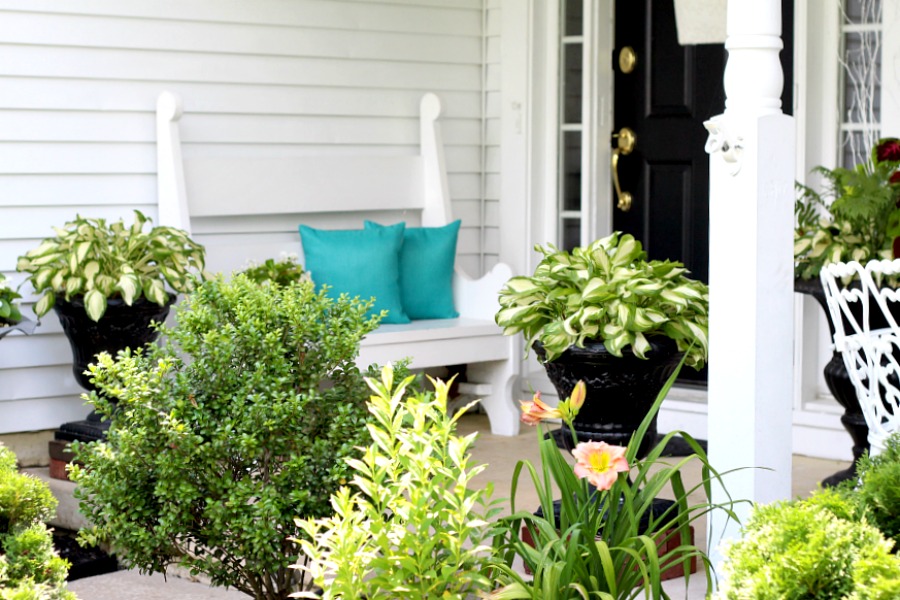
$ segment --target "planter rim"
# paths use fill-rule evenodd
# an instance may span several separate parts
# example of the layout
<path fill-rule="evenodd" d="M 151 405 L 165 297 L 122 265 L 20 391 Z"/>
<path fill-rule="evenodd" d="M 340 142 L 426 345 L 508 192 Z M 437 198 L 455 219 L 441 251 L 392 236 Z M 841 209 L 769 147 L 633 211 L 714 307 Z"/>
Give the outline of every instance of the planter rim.
<path fill-rule="evenodd" d="M 623 356 L 619 357 L 612 354 L 607 350 L 603 341 L 598 339 L 587 339 L 583 346 L 569 345 L 556 360 L 564 357 L 593 356 L 600 354 L 608 355 L 611 360 L 625 360 L 632 358 L 643 360 L 635 355 L 630 345 L 622 349 Z M 651 348 L 645 354 L 649 357 L 659 353 L 673 353 L 679 356 L 685 353 L 678 350 L 676 341 L 664 334 L 646 336 Z M 542 359 L 546 354 L 540 341 L 536 340 L 532 345 L 542 364 L 546 363 Z"/>

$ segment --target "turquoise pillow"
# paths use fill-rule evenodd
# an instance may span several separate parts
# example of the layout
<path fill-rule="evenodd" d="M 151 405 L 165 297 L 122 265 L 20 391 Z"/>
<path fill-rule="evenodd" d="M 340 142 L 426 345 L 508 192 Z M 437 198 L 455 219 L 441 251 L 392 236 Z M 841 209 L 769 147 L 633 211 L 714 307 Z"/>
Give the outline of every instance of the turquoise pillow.
<path fill-rule="evenodd" d="M 457 220 L 445 226 L 429 228 L 405 228 L 403 232 L 403 243 L 400 253 L 399 263 L 400 275 L 400 296 L 404 311 L 412 319 L 439 319 L 454 318 L 459 316 L 454 303 L 452 286 L 458 234 L 461 222 Z M 398 225 L 385 226 L 369 221 L 365 221 L 365 229 L 375 231 L 389 229 Z"/>
<path fill-rule="evenodd" d="M 384 309 L 389 311 L 382 323 L 407 323 L 411 321 L 403 309 L 400 290 L 399 254 L 403 241 L 404 222 L 394 226 L 375 229 L 345 230 L 321 230 L 303 225 L 299 226 L 305 266 L 317 286 L 326 285 L 330 286 L 329 294 L 336 297 L 342 293 L 366 299 L 375 296 L 375 304 L 368 314 L 377 314 Z"/>

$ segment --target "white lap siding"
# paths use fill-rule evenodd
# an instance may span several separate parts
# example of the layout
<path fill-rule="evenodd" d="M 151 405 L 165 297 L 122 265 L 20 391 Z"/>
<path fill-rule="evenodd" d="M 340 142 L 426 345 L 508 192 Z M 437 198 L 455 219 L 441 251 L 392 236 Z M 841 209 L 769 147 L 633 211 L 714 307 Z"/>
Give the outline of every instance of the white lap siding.
<path fill-rule="evenodd" d="M 225 155 L 414 154 L 418 146 L 418 103 L 424 91 L 437 92 L 444 107 L 442 123 L 453 210 L 462 220 L 458 262 L 475 276 L 497 259 L 494 241 L 499 214 L 483 205 L 482 165 L 494 163 L 495 147 L 484 157 L 483 32 L 485 17 L 482 0 L 337 1 L 325 0 L 0 0 L 0 270 L 18 284 L 23 278 L 14 271 L 16 258 L 74 215 L 129 218 L 134 208 L 156 218 L 155 101 L 162 89 L 179 92 L 191 117 L 183 122 L 184 155 L 218 153 Z M 55 315 L 50 313 L 30 338 L 14 334 L 0 341 L 0 434 L 48 429 L 88 413 L 72 376 L 70 352 Z M 285 235 L 295 232 L 296 223 L 285 223 Z M 239 238 L 240 231 L 220 234 Z"/>

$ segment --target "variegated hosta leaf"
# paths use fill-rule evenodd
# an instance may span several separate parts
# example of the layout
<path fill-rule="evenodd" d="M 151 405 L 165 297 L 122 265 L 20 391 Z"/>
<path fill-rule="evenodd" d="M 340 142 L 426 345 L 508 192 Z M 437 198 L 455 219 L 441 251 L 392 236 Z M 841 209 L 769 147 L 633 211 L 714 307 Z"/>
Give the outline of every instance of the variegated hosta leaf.
<path fill-rule="evenodd" d="M 87 280 L 92 280 L 97 273 L 98 273 L 100 269 L 100 265 L 96 260 L 92 260 L 84 265 L 83 270 L 84 275 Z"/>
<path fill-rule="evenodd" d="M 106 296 L 97 289 L 94 289 L 87 292 L 84 297 L 85 310 L 90 319 L 98 322 L 105 312 L 106 311 L 107 303 Z"/>
<path fill-rule="evenodd" d="M 55 294 L 51 291 L 40 298 L 34 305 L 33 310 L 36 316 L 41 317 L 47 314 L 51 310 L 55 303 Z"/>
<path fill-rule="evenodd" d="M 635 240 L 633 236 L 626 234 L 621 237 L 615 253 L 612 258 L 612 262 L 613 266 L 622 266 L 630 264 L 636 260 L 643 252 L 639 243 Z"/>
<path fill-rule="evenodd" d="M 72 276 L 68 278 L 65 283 L 65 295 L 68 300 L 73 296 L 81 293 L 84 286 L 84 278 Z"/>
<path fill-rule="evenodd" d="M 94 279 L 94 288 L 105 296 L 110 297 L 112 296 L 116 287 L 117 281 L 118 280 L 107 274 L 98 274 Z"/>
<path fill-rule="evenodd" d="M 642 333 L 638 332 L 634 334 L 634 340 L 632 344 L 632 348 L 635 355 L 641 358 L 646 358 L 646 353 L 651 347 L 645 336 Z"/>
<path fill-rule="evenodd" d="M 146 298 L 152 302 L 160 305 L 164 305 L 168 298 L 168 294 L 166 293 L 162 281 L 156 279 L 144 283 L 144 293 Z"/>
<path fill-rule="evenodd" d="M 135 299 L 140 295 L 141 291 L 140 283 L 136 275 L 132 273 L 126 273 L 121 276 L 118 281 L 116 287 L 121 293 L 124 301 L 128 306 L 132 305 Z"/>

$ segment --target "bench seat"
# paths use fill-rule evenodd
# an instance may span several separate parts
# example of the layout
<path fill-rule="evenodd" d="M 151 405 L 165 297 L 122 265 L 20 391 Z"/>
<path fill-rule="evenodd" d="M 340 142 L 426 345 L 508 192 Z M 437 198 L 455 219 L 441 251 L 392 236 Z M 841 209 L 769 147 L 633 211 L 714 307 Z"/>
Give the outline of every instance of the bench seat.
<path fill-rule="evenodd" d="M 301 223 L 332 229 L 360 229 L 366 217 L 392 223 L 399 217 L 411 226 L 438 227 L 453 222 L 439 124 L 440 102 L 434 94 L 425 94 L 420 105 L 420 154 L 412 156 L 201 156 L 182 157 L 179 123 L 184 113 L 180 96 L 164 91 L 157 102 L 157 136 L 159 223 L 195 232 L 194 238 L 207 248 L 207 267 L 227 273 L 244 268 L 249 260 L 259 261 L 302 250 L 297 225 Z M 461 317 L 382 325 L 363 338 L 357 363 L 362 367 L 410 358 L 413 369 L 466 365 L 466 381 L 460 385 L 460 392 L 478 397 L 489 418 L 493 434 L 516 435 L 519 430 L 519 412 L 512 395 L 521 360 L 515 338 L 504 336 L 492 318 L 499 308 L 498 291 L 513 274 L 508 266 L 500 262 L 481 278 L 471 278 L 457 267 L 453 284 L 454 303 Z"/>

